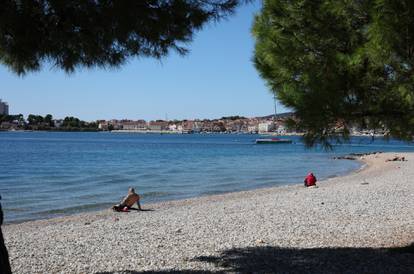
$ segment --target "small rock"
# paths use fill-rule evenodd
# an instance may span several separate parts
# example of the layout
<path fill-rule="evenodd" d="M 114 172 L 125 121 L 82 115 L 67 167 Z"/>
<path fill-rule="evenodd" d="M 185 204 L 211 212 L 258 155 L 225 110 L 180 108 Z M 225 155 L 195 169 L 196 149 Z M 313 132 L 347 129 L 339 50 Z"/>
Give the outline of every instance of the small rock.
<path fill-rule="evenodd" d="M 264 244 L 265 243 L 264 240 L 260 239 L 256 240 L 256 243 L 259 244 Z"/>

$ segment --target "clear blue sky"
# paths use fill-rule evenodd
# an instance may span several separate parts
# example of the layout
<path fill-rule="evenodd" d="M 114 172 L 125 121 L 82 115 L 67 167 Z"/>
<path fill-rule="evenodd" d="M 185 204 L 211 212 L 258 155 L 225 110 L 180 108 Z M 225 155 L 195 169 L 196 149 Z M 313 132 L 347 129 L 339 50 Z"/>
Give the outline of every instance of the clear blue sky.
<path fill-rule="evenodd" d="M 261 0 L 239 8 L 235 15 L 224 21 L 208 25 L 195 36 L 193 42 L 188 45 L 190 52 L 187 56 L 181 57 L 174 53 L 160 61 L 149 59 L 135 59 L 116 70 L 84 69 L 69 75 L 45 65 L 42 71 L 29 74 L 22 78 L 12 73 L 5 67 L 0 65 L 0 98 L 8 102 L 12 114 L 22 113 L 26 116 L 30 113 L 44 115 L 49 113 L 56 117 L 75 116 L 85 120 L 108 119 L 165 119 L 167 114 L 169 119 L 220 118 L 221 116 L 239 115 L 250 117 L 273 114 L 274 106 L 272 96 L 254 68 L 252 61 L 254 42 L 251 34 L 251 30 L 254 14 L 260 10 Z M 278 113 L 288 111 L 278 103 Z"/>

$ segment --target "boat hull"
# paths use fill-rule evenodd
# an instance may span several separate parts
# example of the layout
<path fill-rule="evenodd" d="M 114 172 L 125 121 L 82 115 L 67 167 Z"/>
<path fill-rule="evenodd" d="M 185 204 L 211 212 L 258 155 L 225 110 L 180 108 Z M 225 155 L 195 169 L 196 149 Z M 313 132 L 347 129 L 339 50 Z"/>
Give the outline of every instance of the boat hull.
<path fill-rule="evenodd" d="M 256 142 L 256 144 L 291 144 L 292 142 L 292 140 L 286 139 L 257 139 Z"/>

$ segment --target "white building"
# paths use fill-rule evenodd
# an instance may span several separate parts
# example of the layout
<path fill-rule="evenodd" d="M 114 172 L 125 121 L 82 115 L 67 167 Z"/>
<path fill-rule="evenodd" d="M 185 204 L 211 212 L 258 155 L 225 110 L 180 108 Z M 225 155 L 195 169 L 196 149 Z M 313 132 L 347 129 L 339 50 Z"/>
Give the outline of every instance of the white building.
<path fill-rule="evenodd" d="M 9 107 L 7 103 L 6 102 L 2 102 L 1 98 L 0 100 L 0 115 L 9 115 Z"/>
<path fill-rule="evenodd" d="M 259 123 L 258 128 L 259 133 L 271 132 L 272 131 L 275 129 L 274 123 L 272 122 L 265 122 L 263 123 Z"/>
<path fill-rule="evenodd" d="M 98 125 L 98 129 L 101 130 L 108 130 L 108 123 L 105 121 L 101 122 L 99 122 Z"/>
<path fill-rule="evenodd" d="M 288 131 L 287 127 L 284 125 L 279 125 L 277 128 L 276 132 L 280 135 L 286 134 Z"/>
<path fill-rule="evenodd" d="M 168 126 L 168 128 L 169 130 L 175 132 L 173 131 L 177 131 L 177 125 L 176 124 L 172 124 Z"/>
<path fill-rule="evenodd" d="M 257 133 L 258 131 L 258 126 L 254 125 L 249 125 L 247 129 L 249 133 Z"/>

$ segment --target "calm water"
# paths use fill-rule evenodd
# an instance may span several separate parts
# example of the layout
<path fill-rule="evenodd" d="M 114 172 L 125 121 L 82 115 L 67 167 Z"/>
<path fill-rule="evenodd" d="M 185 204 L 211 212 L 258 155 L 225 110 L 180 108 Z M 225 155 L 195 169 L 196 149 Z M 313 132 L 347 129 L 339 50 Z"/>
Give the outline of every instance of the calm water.
<path fill-rule="evenodd" d="M 386 142 L 378 138 L 372 144 L 370 138 L 354 138 L 351 144 L 336 146 L 335 152 L 327 153 L 320 149 L 306 150 L 298 137 L 293 137 L 296 143 L 284 145 L 255 145 L 254 140 L 260 136 L 254 135 L 158 135 L 95 133 L 11 132 L 0 132 L 0 192 L 7 222 L 44 218 L 91 210 L 104 209 L 119 201 L 126 192 L 128 186 L 134 186 L 143 197 L 143 203 L 177 199 L 279 185 L 301 183 L 307 172 L 312 170 L 319 179 L 347 173 L 360 167 L 359 162 L 344 160 L 332 160 L 333 156 L 355 152 L 380 151 L 414 151 L 414 146 L 395 141 Z"/>

